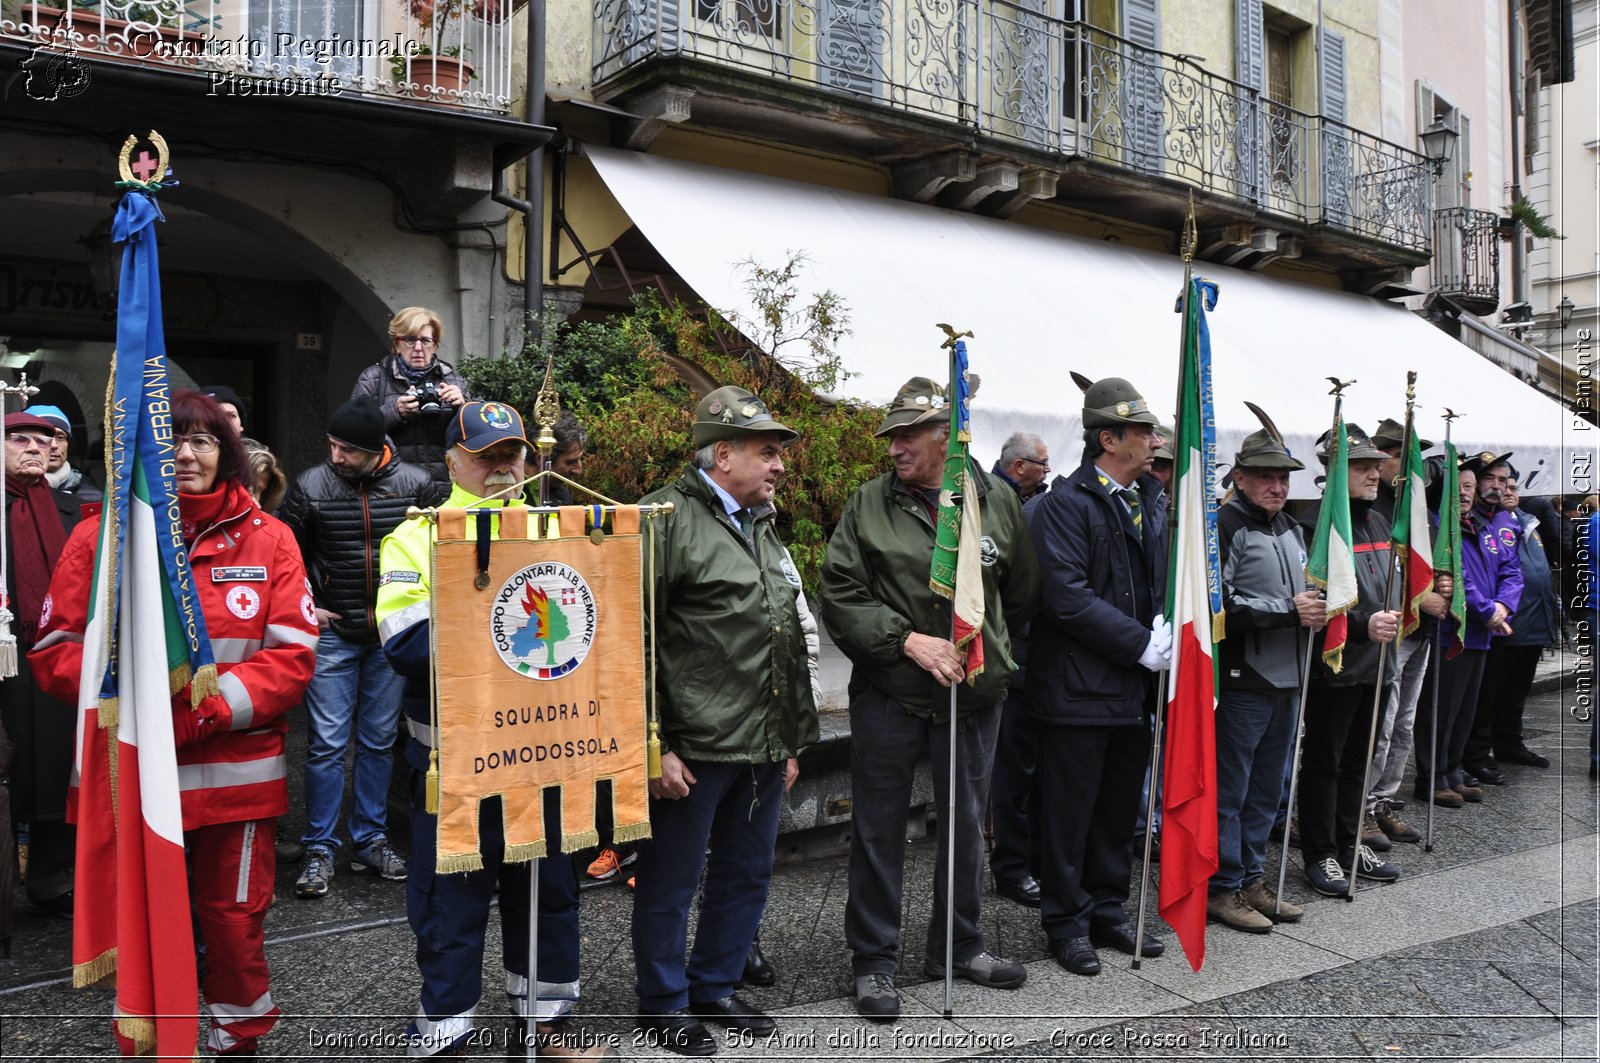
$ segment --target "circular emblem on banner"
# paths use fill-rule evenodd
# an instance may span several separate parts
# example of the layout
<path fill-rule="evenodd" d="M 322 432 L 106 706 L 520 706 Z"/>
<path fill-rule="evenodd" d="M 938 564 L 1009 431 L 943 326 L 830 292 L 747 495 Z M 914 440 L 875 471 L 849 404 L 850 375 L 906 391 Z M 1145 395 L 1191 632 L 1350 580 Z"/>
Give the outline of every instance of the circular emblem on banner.
<path fill-rule="evenodd" d="M 53 596 L 47 593 L 42 603 L 40 616 L 38 624 L 39 629 L 41 630 L 47 627 L 53 614 Z"/>
<path fill-rule="evenodd" d="M 998 546 L 990 535 L 983 535 L 980 539 L 980 559 L 983 566 L 988 567 L 993 566 L 999 558 Z"/>
<path fill-rule="evenodd" d="M 498 429 L 506 429 L 512 427 L 513 421 L 510 410 L 502 404 L 491 402 L 486 402 L 480 407 L 479 414 L 482 420 L 491 427 Z"/>
<path fill-rule="evenodd" d="M 595 596 L 582 574 L 562 562 L 543 562 L 525 567 L 512 575 L 497 592 L 490 613 L 491 636 L 502 662 L 518 674 L 538 680 L 554 680 L 571 673 L 581 666 L 590 651 L 596 630 L 598 611 Z"/>
<path fill-rule="evenodd" d="M 242 584 L 227 591 L 225 597 L 225 601 L 228 608 L 235 616 L 241 619 L 249 619 L 253 617 L 259 612 L 260 604 L 260 597 L 254 588 Z"/>
<path fill-rule="evenodd" d="M 319 626 L 312 596 L 309 593 L 302 596 L 300 606 L 303 617 L 309 625 L 315 628 Z"/>

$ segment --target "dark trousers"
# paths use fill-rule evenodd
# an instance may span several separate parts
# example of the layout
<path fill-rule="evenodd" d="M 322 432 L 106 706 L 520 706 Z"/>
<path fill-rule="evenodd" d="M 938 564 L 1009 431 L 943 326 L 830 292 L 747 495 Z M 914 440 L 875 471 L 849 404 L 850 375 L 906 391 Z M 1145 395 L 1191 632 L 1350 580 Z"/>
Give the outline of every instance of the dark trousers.
<path fill-rule="evenodd" d="M 1023 700 L 1019 691 L 1014 690 L 1003 700 L 990 787 L 990 804 L 993 822 L 993 846 L 990 856 L 990 866 L 997 883 L 1016 883 L 1026 876 L 1038 877 L 1041 859 L 1041 843 L 1035 773 L 1036 764 L 1035 735 L 1025 716 Z"/>
<path fill-rule="evenodd" d="M 1149 760 L 1150 732 L 1135 724 L 1123 726 L 1036 726 L 1043 843 L 1041 887 L 1041 923 L 1051 943 L 1089 935 L 1092 926 L 1108 927 L 1129 921 L 1123 906 L 1129 895 L 1132 860 L 1131 842 L 1144 774 Z"/>
<path fill-rule="evenodd" d="M 874 688 L 868 687 L 851 699 L 852 830 L 845 932 L 855 974 L 894 974 L 898 967 L 906 829 L 917 762 L 927 754 L 939 821 L 933 904 L 927 930 L 927 958 L 934 965 L 943 961 L 947 898 L 953 907 L 953 950 L 958 963 L 986 949 L 980 927 L 983 851 L 982 828 L 983 798 L 988 789 L 1000 714 L 996 706 L 957 720 L 956 746 L 952 754 L 949 724 L 913 714 Z M 951 755 L 957 763 L 954 820 L 956 837 L 954 885 L 947 882 L 950 796 L 949 769 Z"/>
<path fill-rule="evenodd" d="M 1438 683 L 1437 716 L 1433 707 L 1432 691 L 1425 688 L 1419 701 L 1416 732 L 1417 789 L 1420 793 L 1464 784 L 1465 774 L 1462 763 L 1488 651 L 1463 649 L 1457 656 L 1443 660 L 1438 668 L 1430 668 L 1430 681 Z"/>
<path fill-rule="evenodd" d="M 502 956 L 508 996 L 527 993 L 530 865 L 505 863 L 501 802 L 495 797 L 480 804 L 479 825 L 483 869 L 463 873 L 435 874 L 437 817 L 424 810 L 424 772 L 415 767 L 419 749 L 425 763 L 426 751 L 413 739 L 406 750 L 412 788 L 411 847 L 406 886 L 408 919 L 417 939 L 417 963 L 421 975 L 420 1012 L 414 1025 L 433 1054 L 447 1049 L 466 1035 L 481 997 L 483 954 L 489 909 L 498 891 L 502 938 Z M 538 997 L 536 1016 L 547 1021 L 568 1015 L 579 992 L 579 933 L 577 884 L 571 861 L 558 853 L 537 861 L 539 874 Z M 559 790 L 545 791 L 546 839 L 560 839 Z"/>
<path fill-rule="evenodd" d="M 633 909 L 632 934 L 640 1012 L 651 1014 L 664 1013 L 730 995 L 741 979 L 748 951 L 759 927 L 770 885 L 785 769 L 783 762 L 755 764 L 684 760 L 696 781 L 685 798 L 650 800 L 652 839 L 640 844 Z M 705 880 L 692 955 L 687 948 L 688 914 L 705 869 Z"/>
<path fill-rule="evenodd" d="M 1299 780 L 1299 826 L 1302 855 L 1308 864 L 1343 852 L 1355 844 L 1365 803 L 1366 754 L 1369 742 L 1375 687 L 1371 684 L 1338 687 L 1313 685 L 1308 693 Z"/>
<path fill-rule="evenodd" d="M 1543 651 L 1543 647 L 1506 645 L 1503 640 L 1495 640 L 1487 653 L 1472 726 L 1463 756 L 1463 763 L 1475 766 L 1488 761 L 1491 755 L 1516 751 L 1523 747 L 1523 717 L 1525 706 Z"/>
<path fill-rule="evenodd" d="M 1215 740 L 1217 769 L 1218 867 L 1210 882 L 1210 893 L 1233 892 L 1264 875 L 1268 837 L 1281 796 L 1282 766 L 1290 754 L 1298 699 L 1297 691 L 1222 690 L 1215 716 Z"/>

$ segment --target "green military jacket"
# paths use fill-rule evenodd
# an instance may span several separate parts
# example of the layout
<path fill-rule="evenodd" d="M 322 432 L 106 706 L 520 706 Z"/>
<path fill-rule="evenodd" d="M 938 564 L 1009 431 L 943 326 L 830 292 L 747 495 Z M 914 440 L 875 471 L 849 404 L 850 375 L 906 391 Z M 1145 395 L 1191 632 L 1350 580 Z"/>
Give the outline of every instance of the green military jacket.
<path fill-rule="evenodd" d="M 675 504 L 672 515 L 648 521 L 655 547 L 657 699 L 664 752 L 705 761 L 756 763 L 784 761 L 818 740 L 819 731 L 808 650 L 797 606 L 802 587 L 798 572 L 776 532 L 770 503 L 755 513 L 754 550 L 699 472 L 692 468 L 674 484 L 646 496 L 640 502 Z"/>
<path fill-rule="evenodd" d="M 935 530 L 926 506 L 892 471 L 866 483 L 852 496 L 828 544 L 821 582 L 821 615 L 830 636 L 854 664 L 850 689 L 852 698 L 869 684 L 917 715 L 948 720 L 949 691 L 902 652 L 907 637 L 914 632 L 949 639 L 951 632 L 951 603 L 929 588 Z M 972 470 L 979 497 L 985 617 L 982 630 L 986 667 L 972 684 L 960 683 L 957 699 L 958 716 L 993 706 L 1005 694 L 1016 666 L 1010 654 L 1010 631 L 1019 630 L 1038 608 L 1039 586 L 1037 563 L 1020 504 L 1014 491 L 993 489 L 994 479 L 974 465 Z"/>

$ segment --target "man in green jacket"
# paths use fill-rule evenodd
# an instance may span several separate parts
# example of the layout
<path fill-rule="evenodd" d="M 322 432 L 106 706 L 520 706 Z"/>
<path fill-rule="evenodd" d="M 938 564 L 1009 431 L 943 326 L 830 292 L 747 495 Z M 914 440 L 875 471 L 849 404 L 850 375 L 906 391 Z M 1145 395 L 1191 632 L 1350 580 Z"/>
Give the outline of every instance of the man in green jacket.
<path fill-rule="evenodd" d="M 950 421 L 944 388 L 920 376 L 902 386 L 876 435 L 887 436 L 894 469 L 862 486 L 850 500 L 829 544 L 822 577 L 822 616 L 829 633 L 854 666 L 850 687 L 852 830 L 845 932 L 851 952 L 858 1012 L 875 1021 L 892 1021 L 900 1012 L 892 977 L 897 970 L 905 836 L 916 762 L 927 752 L 940 815 L 952 807 L 948 784 L 950 757 L 956 758 L 954 890 L 945 883 L 947 832 L 941 828 L 933 908 L 927 934 L 927 974 L 944 977 L 946 901 L 953 894 L 955 975 L 981 985 L 1012 990 L 1025 982 L 1022 965 L 989 953 L 979 927 L 983 859 L 981 824 L 999 721 L 998 705 L 1011 679 L 1010 630 L 1021 626 L 1038 606 L 1038 571 L 1019 500 L 973 464 L 983 534 L 979 543 L 961 545 L 981 550 L 985 610 L 982 634 L 987 665 L 970 683 L 963 681 L 963 654 L 951 643 L 951 605 L 929 587 L 937 508 Z M 957 735 L 951 750 L 948 688 L 957 683 Z"/>
<path fill-rule="evenodd" d="M 641 500 L 675 505 L 671 516 L 650 522 L 655 548 L 656 694 L 662 741 L 661 777 L 650 781 L 652 840 L 640 847 L 632 926 L 641 1030 L 651 1044 L 686 1055 L 711 1055 L 717 1046 L 701 1019 L 762 1038 L 774 1030 L 774 1021 L 734 995 L 763 912 L 770 881 L 787 760 L 819 737 L 808 644 L 802 630 L 801 579 L 774 526 L 773 497 L 784 448 L 799 435 L 774 419 L 763 401 L 743 388 L 717 388 L 698 403 L 693 430 L 695 461 L 679 481 Z M 685 960 L 688 916 L 704 867 L 706 881 L 693 952 Z"/>

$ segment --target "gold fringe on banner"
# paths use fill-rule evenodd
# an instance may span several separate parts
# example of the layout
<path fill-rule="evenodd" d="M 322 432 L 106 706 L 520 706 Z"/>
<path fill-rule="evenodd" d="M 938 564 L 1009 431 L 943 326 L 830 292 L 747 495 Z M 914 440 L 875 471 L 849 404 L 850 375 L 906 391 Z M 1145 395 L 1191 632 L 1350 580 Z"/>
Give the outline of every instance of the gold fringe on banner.
<path fill-rule="evenodd" d="M 1213 643 L 1218 643 L 1224 641 L 1226 624 L 1225 617 L 1225 612 L 1220 611 L 1212 615 L 1212 637 Z"/>
<path fill-rule="evenodd" d="M 176 696 L 190 681 L 192 673 L 189 663 L 185 661 L 184 663 L 169 669 L 169 696 Z"/>
<path fill-rule="evenodd" d="M 118 724 L 120 712 L 119 697 L 101 698 L 97 708 L 97 724 L 100 729 L 106 729 L 115 732 Z"/>
<path fill-rule="evenodd" d="M 563 834 L 562 841 L 562 851 L 570 853 L 600 846 L 600 839 L 598 830 L 592 828 L 588 830 Z"/>
<path fill-rule="evenodd" d="M 209 664 L 201 667 L 193 678 L 191 699 L 193 707 L 198 708 L 203 698 L 219 695 L 218 675 L 215 664 Z"/>
<path fill-rule="evenodd" d="M 613 833 L 613 841 L 617 844 L 625 844 L 647 839 L 651 837 L 650 823 L 647 821 L 637 823 L 621 825 L 614 828 Z"/>
<path fill-rule="evenodd" d="M 472 852 L 463 854 L 443 855 L 436 855 L 435 866 L 435 873 L 440 874 L 479 871 L 484 867 L 481 852 Z M 506 859 L 510 859 L 508 847 Z"/>
<path fill-rule="evenodd" d="M 507 862 L 514 863 L 522 863 L 537 859 L 544 859 L 548 854 L 548 849 L 544 840 L 537 840 L 532 842 L 509 844 L 505 847 L 503 859 Z"/>
<path fill-rule="evenodd" d="M 72 979 L 74 989 L 80 989 L 96 985 L 108 977 L 114 975 L 116 969 L 117 949 L 113 947 L 92 960 L 84 963 L 74 965 Z"/>
<path fill-rule="evenodd" d="M 122 1015 L 117 1018 L 116 1025 L 118 1033 L 132 1041 L 137 1055 L 150 1055 L 156 1044 L 156 1035 L 155 1024 L 153 1018 Z"/>

